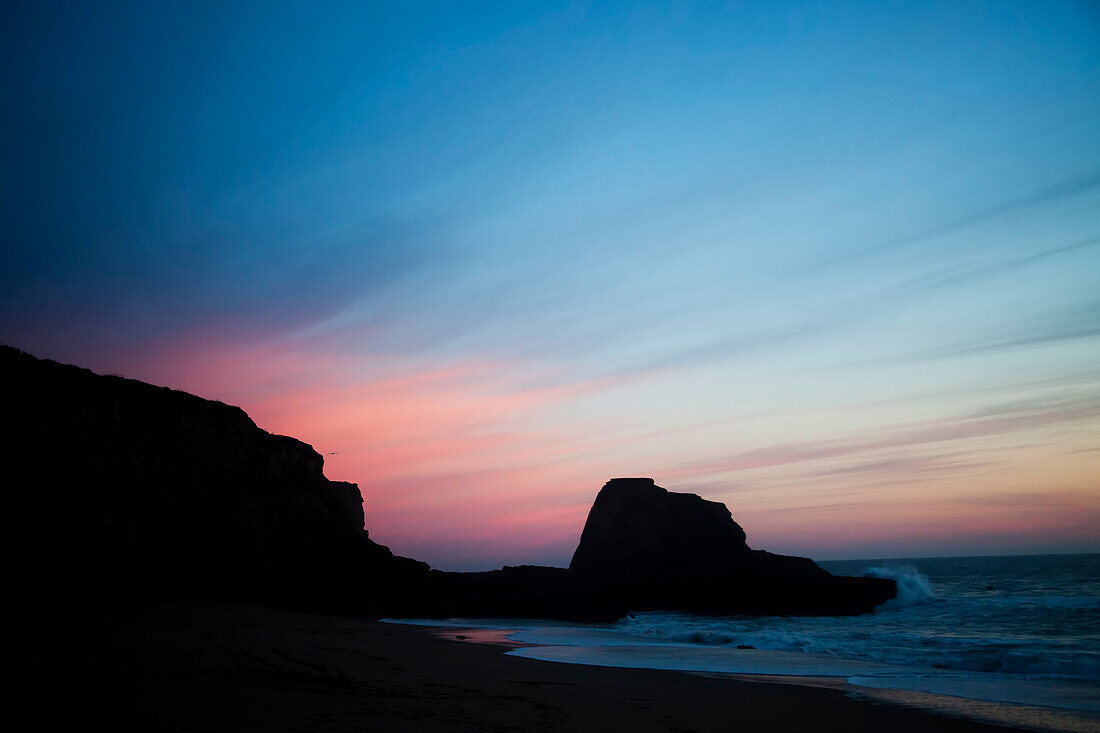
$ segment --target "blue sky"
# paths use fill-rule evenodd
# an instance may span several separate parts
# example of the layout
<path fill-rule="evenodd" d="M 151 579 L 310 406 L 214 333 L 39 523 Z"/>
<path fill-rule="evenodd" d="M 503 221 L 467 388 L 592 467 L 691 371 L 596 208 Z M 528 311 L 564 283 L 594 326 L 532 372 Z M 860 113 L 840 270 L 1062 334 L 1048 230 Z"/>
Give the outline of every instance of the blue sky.
<path fill-rule="evenodd" d="M 727 501 L 757 547 L 830 556 L 1100 549 L 1100 87 L 1100 11 L 1094 3 L 849 3 L 517 4 L 41 4 L 4 10 L 0 340 L 41 355 L 189 389 L 242 405 L 263 425 L 336 451 L 327 473 L 361 483 L 373 536 L 436 564 L 481 568 L 511 560 L 566 561 L 592 495 L 610 474 L 651 474 L 663 485 Z M 392 410 L 419 420 L 369 418 L 371 400 L 395 401 Z M 354 416 L 316 407 L 358 404 Z"/>

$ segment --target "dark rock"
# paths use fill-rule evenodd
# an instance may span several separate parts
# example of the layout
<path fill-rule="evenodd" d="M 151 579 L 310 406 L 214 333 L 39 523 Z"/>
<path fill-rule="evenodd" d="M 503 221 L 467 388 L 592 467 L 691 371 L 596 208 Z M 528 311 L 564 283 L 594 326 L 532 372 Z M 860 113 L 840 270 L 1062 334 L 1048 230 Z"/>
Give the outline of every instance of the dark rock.
<path fill-rule="evenodd" d="M 570 565 L 571 571 L 604 582 L 714 579 L 727 570 L 732 563 L 740 563 L 749 551 L 742 528 L 733 519 L 724 504 L 705 500 L 695 494 L 673 493 L 655 485 L 651 478 L 616 478 L 608 481 L 596 497 Z"/>
<path fill-rule="evenodd" d="M 450 617 L 485 618 L 548 618 L 578 621 L 614 621 L 623 617 L 629 609 L 623 599 L 587 582 L 567 569 L 537 566 L 507 566 L 495 571 L 462 573 L 432 571 L 431 575 L 442 616 Z"/>
<path fill-rule="evenodd" d="M 263 602 L 318 610 L 391 611 L 423 597 L 428 577 L 427 565 L 397 556 L 369 539 L 363 528 L 362 498 L 356 485 L 324 478 L 322 457 L 306 443 L 261 431 L 241 409 L 181 392 L 36 358 L 9 347 L 0 347 L 4 416 L 9 438 L 4 444 L 4 461 L 15 496 L 23 556 L 16 573 L 32 597 L 46 604 L 59 598 L 83 601 L 194 598 Z"/>
<path fill-rule="evenodd" d="M 651 478 L 611 479 L 597 495 L 569 568 L 594 587 L 621 600 L 633 610 L 679 610 L 705 613 L 802 614 L 849 614 L 866 612 L 896 595 L 896 585 L 889 579 L 835 577 L 808 559 L 752 550 L 746 545 L 744 532 L 724 505 L 689 494 L 673 493 L 655 485 Z"/>

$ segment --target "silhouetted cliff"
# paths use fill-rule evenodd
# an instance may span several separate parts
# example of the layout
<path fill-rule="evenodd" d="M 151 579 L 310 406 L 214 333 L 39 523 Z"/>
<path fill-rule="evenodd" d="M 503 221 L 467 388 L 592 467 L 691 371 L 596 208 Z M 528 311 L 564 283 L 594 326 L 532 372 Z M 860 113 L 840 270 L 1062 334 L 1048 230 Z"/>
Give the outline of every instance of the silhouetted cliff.
<path fill-rule="evenodd" d="M 356 484 L 327 480 L 322 473 L 323 458 L 306 443 L 260 430 L 241 409 L 181 392 L 35 358 L 10 347 L 0 347 L 3 399 L 9 438 L 5 445 L 7 472 L 23 478 L 9 485 L 22 506 L 18 518 L 23 554 L 15 572 L 35 600 L 65 599 L 82 603 L 131 598 L 203 598 L 257 601 L 311 609 L 391 611 L 414 599 L 421 611 L 428 566 L 397 556 L 369 539 L 363 528 L 362 500 Z"/>

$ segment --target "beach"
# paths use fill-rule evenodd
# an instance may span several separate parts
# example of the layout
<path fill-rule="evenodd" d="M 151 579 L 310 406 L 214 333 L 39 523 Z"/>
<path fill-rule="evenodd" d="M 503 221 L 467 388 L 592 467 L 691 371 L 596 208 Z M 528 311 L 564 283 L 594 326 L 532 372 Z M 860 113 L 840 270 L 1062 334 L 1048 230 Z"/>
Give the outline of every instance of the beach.
<path fill-rule="evenodd" d="M 39 619 L 33 632 L 32 701 L 42 724 L 105 726 L 115 730 L 195 731 L 199 730 L 572 731 L 785 731 L 979 731 L 1003 728 L 904 706 L 851 698 L 841 689 L 803 684 L 779 684 L 675 672 L 555 663 L 504 655 L 514 645 L 501 634 L 471 643 L 469 630 L 405 626 L 358 618 L 304 614 L 240 604 L 190 603 L 118 607 Z"/>

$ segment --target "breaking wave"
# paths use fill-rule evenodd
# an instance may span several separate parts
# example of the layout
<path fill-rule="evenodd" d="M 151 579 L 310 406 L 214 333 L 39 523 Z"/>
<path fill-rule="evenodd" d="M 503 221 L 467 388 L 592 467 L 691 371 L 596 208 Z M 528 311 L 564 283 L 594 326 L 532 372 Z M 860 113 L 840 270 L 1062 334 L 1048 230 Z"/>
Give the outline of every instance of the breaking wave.
<path fill-rule="evenodd" d="M 864 577 L 894 579 L 897 585 L 897 596 L 878 607 L 881 609 L 897 609 L 921 604 L 937 598 L 936 594 L 929 579 L 913 566 L 878 566 L 871 567 L 864 571 Z"/>
<path fill-rule="evenodd" d="M 1095 556 L 922 560 L 920 569 L 909 563 L 882 562 L 837 564 L 833 572 L 893 579 L 897 583 L 898 595 L 868 615 L 853 617 L 708 617 L 663 613 L 638 614 L 617 624 L 618 630 L 662 644 L 682 644 L 797 652 L 846 659 L 970 673 L 994 673 L 1037 679 L 1072 679 L 1100 682 L 1100 579 Z"/>

